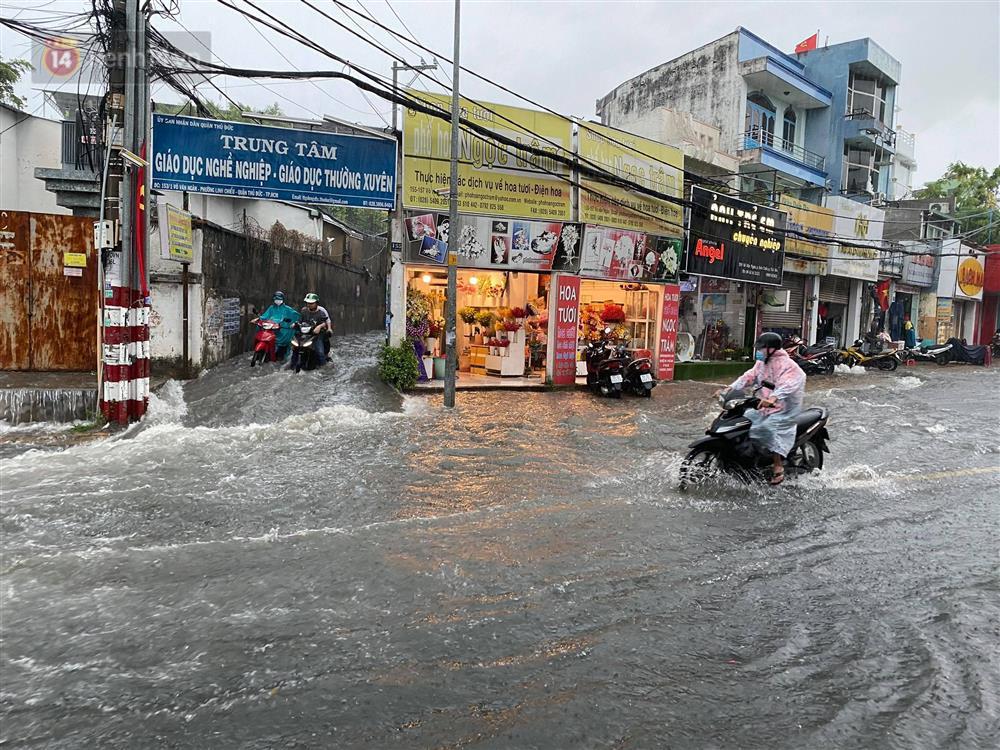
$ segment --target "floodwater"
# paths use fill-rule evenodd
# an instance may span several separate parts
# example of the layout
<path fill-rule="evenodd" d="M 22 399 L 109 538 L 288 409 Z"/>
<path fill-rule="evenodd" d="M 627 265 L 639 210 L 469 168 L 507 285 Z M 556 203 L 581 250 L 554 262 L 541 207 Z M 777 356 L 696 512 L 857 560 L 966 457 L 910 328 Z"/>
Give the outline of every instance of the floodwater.
<path fill-rule="evenodd" d="M 811 379 L 806 403 L 830 408 L 833 445 L 824 471 L 775 489 L 717 483 L 683 495 L 676 490 L 679 459 L 712 418 L 711 384 L 663 384 L 650 400 L 599 401 L 586 393 L 462 393 L 454 413 L 443 410 L 439 396 L 400 397 L 374 380 L 374 336 L 339 339 L 331 368 L 298 376 L 233 360 L 183 388 L 170 382 L 154 400 L 151 419 L 122 436 L 65 450 L 32 450 L 2 461 L 2 659 L 0 745 L 14 748 L 995 748 L 1000 734 L 1000 423 L 997 369 L 930 366 Z"/>

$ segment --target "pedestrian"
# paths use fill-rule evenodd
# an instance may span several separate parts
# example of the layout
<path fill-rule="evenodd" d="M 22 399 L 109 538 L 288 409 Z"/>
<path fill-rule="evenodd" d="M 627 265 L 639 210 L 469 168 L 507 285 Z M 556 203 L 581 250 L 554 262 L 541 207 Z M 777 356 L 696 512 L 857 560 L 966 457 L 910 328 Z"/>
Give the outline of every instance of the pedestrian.
<path fill-rule="evenodd" d="M 905 346 L 908 349 L 912 349 L 916 347 L 915 329 L 910 319 L 910 315 L 905 313 L 903 328 L 904 332 Z"/>

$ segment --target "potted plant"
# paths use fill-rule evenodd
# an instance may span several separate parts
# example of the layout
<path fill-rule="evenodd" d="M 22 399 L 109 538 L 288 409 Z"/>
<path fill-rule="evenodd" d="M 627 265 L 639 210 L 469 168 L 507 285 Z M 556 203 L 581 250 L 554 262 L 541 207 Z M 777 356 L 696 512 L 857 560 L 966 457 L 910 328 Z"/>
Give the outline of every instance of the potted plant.
<path fill-rule="evenodd" d="M 475 319 L 480 328 L 480 332 L 477 338 L 477 343 L 483 344 L 485 337 L 490 335 L 495 318 L 494 314 L 488 310 L 481 310 L 476 315 Z"/>
<path fill-rule="evenodd" d="M 459 309 L 458 314 L 461 319 L 469 328 L 468 338 L 471 340 L 474 334 L 473 327 L 476 322 L 476 316 L 477 312 L 475 308 L 467 306 Z"/>
<path fill-rule="evenodd" d="M 439 350 L 439 344 L 444 328 L 443 320 L 429 320 L 427 343 L 427 351 L 435 356 Z"/>

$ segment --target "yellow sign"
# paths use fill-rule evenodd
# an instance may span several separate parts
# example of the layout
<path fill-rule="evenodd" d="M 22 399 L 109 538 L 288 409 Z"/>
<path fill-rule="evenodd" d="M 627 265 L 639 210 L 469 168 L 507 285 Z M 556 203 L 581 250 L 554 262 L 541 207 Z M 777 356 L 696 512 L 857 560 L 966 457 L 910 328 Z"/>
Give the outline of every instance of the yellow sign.
<path fill-rule="evenodd" d="M 64 266 L 69 267 L 84 268 L 87 264 L 87 258 L 86 253 L 63 252 Z"/>
<path fill-rule="evenodd" d="M 572 157 L 572 126 L 570 120 L 542 112 L 495 104 L 483 106 L 463 99 L 460 104 L 463 118 L 503 135 L 519 145 L 515 147 L 463 129 L 460 135 L 459 210 L 464 213 L 535 219 L 570 220 L 571 200 L 570 169 L 559 161 L 530 152 L 523 147 L 531 147 L 568 157 Z M 403 205 L 410 208 L 447 211 L 450 176 L 451 126 L 449 121 L 407 108 L 403 122 Z M 451 97 L 409 90 L 407 94 L 449 113 Z"/>
<path fill-rule="evenodd" d="M 621 178 L 678 198 L 682 198 L 684 155 L 679 149 L 616 129 L 591 123 L 580 123 L 579 128 L 579 152 L 581 165 L 599 167 Z M 580 206 L 581 222 L 677 237 L 683 236 L 683 206 L 664 201 L 596 180 L 582 179 L 581 184 Z"/>
<path fill-rule="evenodd" d="M 161 242 L 165 240 L 166 248 L 165 258 L 190 264 L 194 260 L 193 245 L 193 236 L 191 214 L 166 204 L 161 226 L 166 228 L 165 238 L 161 233 Z"/>
<path fill-rule="evenodd" d="M 458 266 L 458 256 L 457 252 L 448 252 L 448 266 Z"/>
<path fill-rule="evenodd" d="M 984 279 L 984 268 L 979 258 L 974 256 L 963 259 L 958 267 L 957 278 L 958 286 L 962 293 L 968 297 L 976 297 L 980 295 L 983 289 Z"/>
<path fill-rule="evenodd" d="M 834 210 L 783 195 L 780 200 L 779 208 L 787 212 L 786 229 L 821 237 L 832 237 L 834 227 Z M 830 244 L 814 242 L 789 233 L 785 239 L 785 253 L 796 254 L 825 259 L 830 258 Z M 867 234 L 868 219 L 864 219 L 865 230 Z"/>

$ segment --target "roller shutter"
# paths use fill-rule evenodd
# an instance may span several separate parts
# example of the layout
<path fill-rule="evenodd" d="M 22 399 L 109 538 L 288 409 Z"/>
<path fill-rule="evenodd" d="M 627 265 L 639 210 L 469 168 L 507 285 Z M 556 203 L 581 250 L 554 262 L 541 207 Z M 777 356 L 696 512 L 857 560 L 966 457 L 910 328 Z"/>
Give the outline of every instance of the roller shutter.
<path fill-rule="evenodd" d="M 811 277 L 798 274 L 786 273 L 784 277 L 784 282 L 780 289 L 787 289 L 789 293 L 789 312 L 763 311 L 761 317 L 761 324 L 764 329 L 782 328 L 787 329 L 801 329 L 803 324 L 805 282 Z"/>
<path fill-rule="evenodd" d="M 849 277 L 833 276 L 824 276 L 820 278 L 819 300 L 823 302 L 846 305 L 849 304 L 851 281 Z"/>

